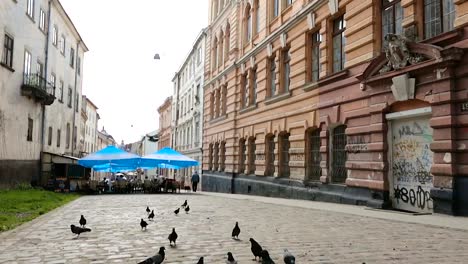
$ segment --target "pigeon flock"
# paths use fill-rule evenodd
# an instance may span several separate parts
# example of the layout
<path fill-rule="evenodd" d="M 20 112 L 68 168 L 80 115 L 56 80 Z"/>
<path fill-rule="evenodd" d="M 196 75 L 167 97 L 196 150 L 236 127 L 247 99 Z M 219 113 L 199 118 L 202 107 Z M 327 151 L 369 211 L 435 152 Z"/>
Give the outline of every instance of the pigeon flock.
<path fill-rule="evenodd" d="M 271 258 L 268 251 L 262 248 L 260 244 L 252 238 L 249 239 L 251 246 L 251 251 L 254 257 L 253 261 L 258 261 L 264 264 L 273 264 L 275 263 Z M 165 247 L 160 247 L 157 254 L 138 263 L 139 264 L 161 264 L 165 259 Z M 87 221 L 82 214 L 79 221 L 80 226 L 71 225 L 71 232 L 79 237 L 81 233 L 91 232 L 91 228 L 85 228 Z M 295 257 L 286 249 L 284 249 L 283 258 L 285 264 L 295 264 Z M 178 235 L 173 227 L 171 232 L 168 237 L 169 243 L 171 247 L 176 247 L 176 242 Z M 231 234 L 231 237 L 236 240 L 239 240 L 239 236 L 241 231 L 238 222 L 236 222 Z M 238 263 L 231 252 L 227 252 L 227 257 L 226 264 L 236 264 Z M 148 215 L 148 220 L 152 221 L 155 217 L 154 210 L 150 210 L 149 206 L 147 206 L 146 211 Z M 187 199 L 181 206 L 185 211 L 188 214 L 190 210 Z M 141 217 L 140 225 L 142 230 L 146 230 L 148 223 Z M 200 257 L 197 264 L 204 264 L 204 257 Z M 174 215 L 178 215 L 180 208 L 178 208 L 174 211 Z"/>

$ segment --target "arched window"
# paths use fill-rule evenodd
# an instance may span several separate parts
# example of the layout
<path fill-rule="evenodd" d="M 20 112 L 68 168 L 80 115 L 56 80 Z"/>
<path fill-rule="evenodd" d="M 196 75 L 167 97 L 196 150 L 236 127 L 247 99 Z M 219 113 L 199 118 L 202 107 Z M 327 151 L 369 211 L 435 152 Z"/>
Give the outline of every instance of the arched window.
<path fill-rule="evenodd" d="M 220 116 L 221 104 L 221 95 L 220 90 L 222 90 L 218 88 L 219 89 L 216 89 L 215 94 L 216 108 L 215 106 L 216 110 L 215 117 L 216 118 Z"/>
<path fill-rule="evenodd" d="M 251 8 L 250 4 L 247 4 L 244 15 L 244 28 L 245 36 L 244 34 L 245 40 L 245 42 L 247 42 L 251 41 L 252 35 L 252 15 Z"/>
<path fill-rule="evenodd" d="M 275 136 L 272 134 L 270 134 L 266 136 L 265 145 L 265 156 L 266 168 L 265 175 L 268 176 L 274 176 L 275 170 L 274 161 L 275 163 Z"/>
<path fill-rule="evenodd" d="M 241 102 L 243 107 L 245 108 L 245 107 L 249 106 L 250 102 L 249 97 L 250 90 L 249 83 L 250 82 L 249 77 L 248 71 L 246 71 L 241 77 L 241 87 L 242 99 L 241 97 L 242 102 Z"/>
<path fill-rule="evenodd" d="M 245 152 L 246 148 L 245 139 L 243 139 L 243 138 L 239 140 L 239 171 L 237 171 L 241 174 L 244 174 L 245 172 L 245 165 L 246 157 Z"/>
<path fill-rule="evenodd" d="M 289 177 L 290 175 L 289 160 L 289 150 L 290 146 L 289 137 L 289 133 L 285 132 L 284 132 L 279 135 L 278 139 L 279 151 L 279 176 L 282 177 Z"/>
<path fill-rule="evenodd" d="M 320 181 L 321 172 L 320 161 L 321 163 L 320 142 L 320 129 L 310 129 L 306 131 L 306 175 L 307 180 L 316 181 Z"/>
<path fill-rule="evenodd" d="M 225 38 L 224 58 L 224 62 L 227 62 L 229 60 L 230 44 L 230 24 L 228 23 L 226 27 Z"/>
<path fill-rule="evenodd" d="M 260 31 L 260 10 L 259 0 L 254 0 L 253 7 L 253 25 L 254 33 L 255 35 L 259 33 Z"/>
<path fill-rule="evenodd" d="M 214 148 L 214 171 L 218 171 L 219 167 L 219 143 L 215 143 Z"/>
<path fill-rule="evenodd" d="M 341 125 L 333 129 L 332 146 L 332 175 L 331 173 L 332 178 L 332 182 L 339 183 L 345 183 L 347 176 L 347 170 L 345 166 L 347 158 L 347 154 L 345 149 L 347 142 L 346 133 L 345 135 L 346 125 Z"/>
<path fill-rule="evenodd" d="M 255 139 L 254 137 L 250 137 L 248 140 L 248 174 L 255 174 L 256 169 L 255 162 L 256 158 L 255 153 L 256 150 Z"/>
<path fill-rule="evenodd" d="M 224 35 L 223 31 L 221 31 L 219 39 L 219 43 L 218 45 L 219 49 L 218 54 L 219 58 L 218 59 L 218 67 L 221 67 L 223 65 L 224 59 L 223 60 L 224 52 L 223 53 L 224 45 Z"/>

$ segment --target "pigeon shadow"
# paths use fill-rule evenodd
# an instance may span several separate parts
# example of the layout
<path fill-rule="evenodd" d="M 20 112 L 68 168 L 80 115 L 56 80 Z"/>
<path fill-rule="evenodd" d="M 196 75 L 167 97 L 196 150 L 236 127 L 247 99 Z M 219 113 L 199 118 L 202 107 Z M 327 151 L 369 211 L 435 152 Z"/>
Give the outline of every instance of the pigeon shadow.
<path fill-rule="evenodd" d="M 242 240 L 238 238 L 234 238 L 234 236 L 232 239 L 238 242 L 241 242 Z"/>
<path fill-rule="evenodd" d="M 172 245 L 171 243 L 170 247 L 173 248 L 177 248 L 177 245 Z"/>

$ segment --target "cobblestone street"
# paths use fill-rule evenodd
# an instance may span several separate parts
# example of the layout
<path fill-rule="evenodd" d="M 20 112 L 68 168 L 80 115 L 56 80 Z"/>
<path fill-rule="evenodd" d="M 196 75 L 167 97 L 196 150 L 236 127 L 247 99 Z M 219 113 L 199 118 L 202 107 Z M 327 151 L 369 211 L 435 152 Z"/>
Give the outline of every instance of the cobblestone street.
<path fill-rule="evenodd" d="M 135 263 L 155 254 L 161 245 L 167 248 L 165 263 L 196 263 L 200 256 L 205 256 L 205 263 L 225 263 L 227 251 L 231 251 L 239 263 L 254 263 L 250 248 L 249 238 L 253 237 L 266 249 L 277 263 L 283 263 L 281 255 L 284 247 L 296 256 L 297 263 L 467 263 L 468 258 L 468 219 L 448 217 L 441 218 L 450 221 L 454 219 L 467 227 L 462 230 L 405 221 L 404 219 L 423 217 L 430 223 L 437 224 L 441 216 L 411 216 L 393 213 L 394 217 L 403 216 L 399 221 L 384 218 L 389 213 L 367 210 L 362 207 L 342 206 L 348 210 L 365 211 L 378 217 L 335 211 L 306 208 L 309 204 L 313 206 L 336 207 L 332 204 L 266 198 L 268 202 L 256 198 L 222 195 L 192 194 L 170 195 L 114 195 L 86 196 L 20 227 L 12 231 L 0 234 L 0 263 Z M 84 233 L 77 240 L 70 230 L 70 224 L 78 225 L 80 214 L 84 214 L 88 221 L 87 227 L 92 229 L 92 233 Z M 141 231 L 139 224 L 140 218 L 146 218 L 146 205 L 155 210 L 156 218 L 150 224 L 147 231 Z M 172 227 L 176 228 L 179 237 L 176 248 L 171 248 L 167 239 Z M 187 198 L 191 209 L 189 215 L 182 211 L 177 217 L 173 212 L 181 203 Z M 230 234 L 236 220 L 241 228 L 240 241 L 231 239 Z"/>

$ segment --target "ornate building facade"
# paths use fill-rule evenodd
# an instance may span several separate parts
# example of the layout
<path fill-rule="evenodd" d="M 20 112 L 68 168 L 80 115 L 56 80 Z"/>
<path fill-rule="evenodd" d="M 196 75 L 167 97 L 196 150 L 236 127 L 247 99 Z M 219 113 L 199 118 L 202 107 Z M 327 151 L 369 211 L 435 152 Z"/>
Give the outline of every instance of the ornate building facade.
<path fill-rule="evenodd" d="M 468 128 L 468 91 L 466 87 L 467 57 L 464 53 L 468 36 L 468 3 L 464 1 L 418 0 L 347 0 L 261 0 L 227 1 L 212 0 L 208 31 L 205 70 L 204 156 L 202 185 L 204 190 L 296 198 L 365 205 L 380 208 L 391 207 L 407 211 L 455 214 L 468 214 L 468 156 L 466 132 Z"/>

